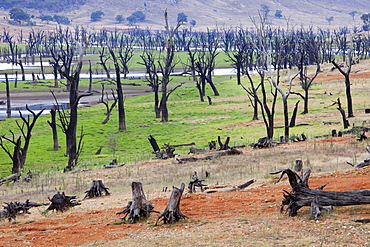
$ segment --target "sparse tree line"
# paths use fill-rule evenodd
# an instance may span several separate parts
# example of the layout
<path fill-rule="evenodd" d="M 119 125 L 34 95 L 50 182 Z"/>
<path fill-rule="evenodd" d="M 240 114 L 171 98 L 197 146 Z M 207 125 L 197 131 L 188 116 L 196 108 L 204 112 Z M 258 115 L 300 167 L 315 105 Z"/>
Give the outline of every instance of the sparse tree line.
<path fill-rule="evenodd" d="M 136 29 L 123 32 L 103 30 L 91 33 L 82 27 L 71 29 L 58 28 L 55 32 L 33 31 L 26 35 L 21 33 L 16 36 L 4 31 L 0 36 L 1 41 L 7 43 L 9 47 L 0 49 L 0 56 L 21 68 L 22 80 L 25 80 L 24 64 L 39 59 L 41 66 L 41 74 L 43 78 L 43 60 L 48 59 L 53 68 L 55 79 L 54 88 L 60 87 L 58 77 L 67 79 L 63 86 L 70 92 L 70 101 L 71 109 L 67 111 L 57 107 L 57 115 L 63 132 L 66 136 L 66 154 L 69 158 L 66 170 L 71 170 L 76 166 L 82 146 L 83 131 L 81 129 L 80 140 L 77 140 L 77 105 L 81 98 L 92 93 L 91 84 L 88 91 L 81 93 L 78 86 L 85 54 L 99 54 L 99 65 L 106 73 L 108 82 L 117 86 L 112 92 L 118 108 L 119 118 L 118 129 L 122 131 L 126 130 L 124 104 L 121 77 L 125 78 L 130 71 L 131 60 L 135 52 L 139 54 L 146 72 L 146 81 L 153 92 L 153 97 L 155 117 L 166 123 L 169 118 L 167 103 L 171 94 L 183 84 L 174 85 L 170 84 L 176 65 L 184 67 L 180 74 L 191 74 L 201 102 L 207 97 L 211 105 L 210 97 L 222 95 L 213 81 L 213 73 L 216 66 L 216 58 L 222 51 L 227 54 L 228 60 L 237 72 L 237 82 L 245 91 L 254 109 L 253 120 L 262 119 L 266 128 L 265 145 L 270 145 L 274 137 L 274 123 L 277 104 L 280 97 L 284 114 L 284 134 L 283 141 L 287 142 L 290 136 L 289 129 L 294 126 L 299 102 L 295 102 L 295 108 L 291 117 L 289 115 L 288 102 L 290 94 L 298 94 L 304 102 L 303 114 L 309 113 L 309 90 L 320 70 L 321 63 L 330 63 L 344 75 L 345 81 L 348 115 L 344 115 L 345 120 L 353 115 L 349 75 L 351 70 L 351 66 L 356 59 L 368 59 L 370 38 L 366 33 L 353 33 L 346 27 L 337 30 L 305 28 L 287 30 L 280 28 L 272 28 L 262 19 L 251 29 L 238 28 L 222 29 L 209 29 L 203 32 L 196 32 L 186 28 L 180 29 L 183 19 L 179 18 L 176 27 L 170 27 L 165 12 L 165 30 L 144 30 Z M 20 154 L 27 152 L 27 146 L 22 148 L 13 133 L 11 137 L 1 136 L 1 146 L 13 161 L 19 163 Z M 292 80 L 299 80 L 302 90 L 298 92 L 292 91 Z M 180 61 L 176 55 L 179 51 L 187 54 L 187 61 Z M 17 153 L 5 145 L 5 141 L 12 143 L 15 147 L 19 146 Z M 19 131 L 23 133 L 31 132 L 32 128 L 25 129 L 18 123 Z M 307 68 L 312 65 L 316 68 L 314 73 L 309 74 Z M 111 77 L 109 65 L 113 65 L 115 76 Z M 31 135 L 23 134 L 25 141 L 29 142 Z M 107 118 L 113 111 L 107 106 Z M 25 157 L 21 159 L 23 164 L 17 166 L 23 168 Z M 283 71 L 292 71 L 283 77 Z M 30 120 L 22 119 L 26 125 Z M 248 79 L 242 81 L 242 74 Z M 90 62 L 90 75 L 92 71 Z"/>

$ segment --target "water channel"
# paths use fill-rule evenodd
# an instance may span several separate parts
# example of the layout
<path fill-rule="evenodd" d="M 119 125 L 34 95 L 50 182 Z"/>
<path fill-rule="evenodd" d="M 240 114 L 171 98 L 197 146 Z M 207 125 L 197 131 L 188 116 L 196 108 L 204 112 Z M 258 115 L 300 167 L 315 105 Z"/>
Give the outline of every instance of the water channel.
<path fill-rule="evenodd" d="M 49 114 L 50 109 L 55 108 L 55 103 L 50 93 L 50 99 L 46 101 L 36 98 L 31 92 L 23 97 L 17 97 L 13 99 L 11 98 L 11 113 L 10 115 L 6 113 L 7 108 L 6 105 L 6 95 L 0 95 L 0 118 L 19 117 L 21 112 L 22 116 L 27 116 L 31 114 L 26 110 L 26 105 L 28 105 L 30 109 L 37 113 L 41 110 L 45 108 L 43 114 Z M 10 81 L 19 80 L 21 75 L 19 74 L 20 68 L 18 65 L 13 65 L 10 63 L 0 63 L 0 81 L 5 81 L 5 73 L 1 73 L 1 71 L 9 70 L 13 70 L 14 73 L 8 73 L 8 80 Z M 236 75 L 235 69 L 231 68 L 216 68 L 213 73 L 215 76 L 228 75 Z M 29 68 L 34 70 L 40 68 L 40 63 L 35 63 L 33 64 L 25 64 L 24 68 L 26 72 L 25 77 L 26 80 L 32 80 L 34 76 L 30 73 L 26 73 Z M 141 78 L 146 76 L 145 72 L 135 71 L 137 72 L 131 72 L 126 76 L 129 78 Z M 85 103 L 96 101 L 102 96 L 95 94 L 93 96 L 85 97 L 83 99 L 82 105 Z M 58 99 L 58 103 L 66 109 L 68 109 L 68 97 L 62 97 L 62 99 Z M 107 74 L 103 74 L 93 74 L 92 77 L 94 79 L 105 79 Z M 81 73 L 80 76 L 81 79 L 90 79 L 90 74 L 86 73 Z M 54 74 L 45 74 L 45 80 L 54 80 Z M 130 94 L 125 96 L 135 96 L 135 92 L 128 93 Z M 33 75 L 40 78 L 43 77 L 39 74 Z M 16 78 L 15 71 L 18 71 L 18 78 Z M 113 79 L 115 75 L 112 74 Z M 46 64 L 44 67 L 48 67 Z"/>

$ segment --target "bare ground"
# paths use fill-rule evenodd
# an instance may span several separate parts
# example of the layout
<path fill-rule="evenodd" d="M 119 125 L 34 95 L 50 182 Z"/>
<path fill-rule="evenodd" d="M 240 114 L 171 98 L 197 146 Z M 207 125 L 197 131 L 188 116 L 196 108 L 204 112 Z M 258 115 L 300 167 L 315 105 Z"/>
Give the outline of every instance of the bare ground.
<path fill-rule="evenodd" d="M 63 213 L 54 213 L 42 214 L 44 209 L 37 208 L 31 210 L 32 214 L 18 217 L 17 222 L 13 223 L 4 222 L 0 224 L 0 246 L 154 246 L 158 245 L 169 246 L 319 246 L 368 246 L 370 242 L 370 224 L 355 223 L 351 220 L 363 218 L 370 218 L 370 205 L 335 207 L 332 212 L 325 213 L 321 220 L 314 221 L 309 219 L 309 207 L 301 209 L 296 217 L 290 217 L 284 213 L 280 213 L 283 190 L 291 190 L 287 178 L 278 184 L 274 184 L 276 178 L 271 179 L 258 179 L 256 183 L 244 190 L 235 192 L 206 194 L 201 192 L 194 194 L 183 195 L 180 207 L 182 212 L 190 218 L 173 225 L 165 225 L 153 226 L 157 215 L 153 215 L 146 221 L 135 224 L 123 224 L 119 216 L 115 214 L 120 211 L 126 206 L 130 195 L 117 193 L 109 196 L 81 201 L 82 205 Z M 330 183 L 325 190 L 353 190 L 370 189 L 369 168 L 355 170 L 351 169 L 343 171 L 327 173 L 313 172 L 310 181 L 310 187 L 314 188 L 326 183 Z M 147 197 L 156 210 L 163 211 L 171 192 L 155 191 L 147 194 Z M 330 142 L 334 145 L 348 145 L 348 138 L 329 138 L 320 142 Z M 299 148 L 299 143 L 284 148 Z"/>

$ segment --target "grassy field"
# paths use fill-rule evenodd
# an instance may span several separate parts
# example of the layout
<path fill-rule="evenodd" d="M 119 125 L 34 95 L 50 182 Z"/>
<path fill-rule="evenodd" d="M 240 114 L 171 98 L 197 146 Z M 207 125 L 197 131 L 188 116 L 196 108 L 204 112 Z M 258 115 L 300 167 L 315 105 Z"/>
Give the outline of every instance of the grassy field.
<path fill-rule="evenodd" d="M 268 149 L 242 148 L 242 155 L 224 156 L 216 159 L 193 162 L 178 163 L 173 160 L 154 160 L 150 145 L 147 139 L 150 134 L 156 138 L 159 144 L 167 143 L 174 144 L 195 142 L 197 148 L 206 148 L 209 141 L 231 136 L 231 145 L 247 145 L 266 135 L 262 120 L 252 121 L 252 109 L 245 93 L 236 83 L 235 78 L 225 77 L 214 78 L 221 95 L 217 97 L 212 96 L 209 87 L 206 94 L 212 97 L 213 105 L 199 101 L 196 89 L 188 78 L 175 77 L 172 86 L 185 79 L 188 87 L 180 89 L 171 96 L 169 104 L 170 121 L 165 124 L 154 118 L 152 94 L 128 98 L 125 100 L 128 131 L 118 132 L 116 114 L 107 125 L 101 125 L 104 110 L 102 105 L 80 108 L 79 128 L 83 125 L 85 135 L 83 152 L 77 169 L 93 168 L 85 172 L 61 172 L 66 165 L 64 138 L 59 131 L 61 150 L 57 152 L 52 151 L 51 131 L 46 122 L 50 116 L 41 116 L 34 131 L 25 170 L 30 170 L 35 174 L 30 182 L 3 183 L 0 193 L 2 202 L 29 200 L 39 202 L 48 202 L 47 198 L 59 191 L 82 199 L 92 180 L 101 179 L 108 188 L 112 195 L 80 201 L 81 205 L 62 213 L 45 211 L 46 207 L 32 208 L 30 214 L 20 215 L 14 223 L 0 222 L 0 245 L 9 246 L 65 246 L 69 245 L 88 246 L 94 245 L 109 246 L 153 246 L 164 241 L 172 246 L 336 246 L 366 246 L 370 243 L 366 233 L 370 232 L 368 224 L 355 223 L 352 219 L 369 218 L 369 205 L 364 205 L 336 208 L 331 212 L 325 212 L 321 220 L 309 220 L 310 207 L 303 207 L 295 218 L 279 212 L 282 198 L 282 190 L 291 190 L 286 178 L 274 185 L 277 177 L 269 173 L 285 168 L 293 168 L 296 159 L 302 160 L 305 168 L 311 168 L 310 189 L 329 183 L 325 190 L 353 190 L 369 188 L 368 169 L 352 169 L 346 162 L 356 164 L 369 157 L 365 149 L 369 141 L 357 142 L 358 132 L 335 138 L 315 137 L 329 134 L 332 129 L 343 130 L 340 115 L 335 106 L 329 106 L 340 96 L 345 110 L 344 84 L 342 76 L 336 72 L 330 72 L 330 66 L 326 65 L 310 92 L 310 113 L 298 116 L 297 127 L 291 128 L 291 135 L 304 133 L 309 137 L 308 141 L 281 145 Z M 163 211 L 171 192 L 162 189 L 190 182 L 195 170 L 203 180 L 206 170 L 212 175 L 204 182 L 213 189 L 236 186 L 252 179 L 257 180 L 253 185 L 241 191 L 209 194 L 202 192 L 183 195 L 181 201 L 181 211 L 190 218 L 175 224 L 154 226 L 157 215 L 153 214 L 150 218 L 137 224 L 123 224 L 116 213 L 123 210 L 131 199 L 131 182 L 141 181 L 147 198 L 155 206 L 155 210 Z M 370 108 L 368 82 L 370 74 L 367 70 L 368 64 L 364 62 L 353 69 L 358 72 L 351 75 L 355 115 L 350 121 L 351 125 L 369 127 L 369 115 L 364 113 L 364 108 Z M 277 106 L 275 137 L 282 135 L 283 120 L 280 99 Z M 0 155 L 2 176 L 10 173 L 11 163 L 3 151 Z M 0 120 L 1 134 L 8 134 L 8 129 L 15 127 L 15 119 Z M 115 157 L 127 165 L 114 169 L 102 169 Z M 292 94 L 288 101 L 290 111 L 298 98 Z M 186 157 L 189 148 L 177 148 L 176 153 Z M 96 149 L 103 147 L 101 155 L 95 155 Z M 299 92 L 300 86 L 296 82 L 292 88 Z M 323 121 L 340 122 L 324 126 Z M 36 85 L 32 85 L 34 94 L 38 94 Z M 86 86 L 86 80 L 81 85 Z"/>
<path fill-rule="evenodd" d="M 84 146 L 80 159 L 79 168 L 96 167 L 101 167 L 108 164 L 113 158 L 117 158 L 120 163 L 133 164 L 140 161 L 152 159 L 154 156 L 147 138 L 152 134 L 157 140 L 159 145 L 168 144 L 179 144 L 195 142 L 197 148 L 207 148 L 209 141 L 216 140 L 218 135 L 222 138 L 231 137 L 231 145 L 247 145 L 266 135 L 262 120 L 251 121 L 253 109 L 244 90 L 236 84 L 236 79 L 227 76 L 213 78 L 220 93 L 219 97 L 212 96 L 211 88 L 207 88 L 207 93 L 212 99 L 212 106 L 205 102 L 200 102 L 197 90 L 189 77 L 173 77 L 170 88 L 181 82 L 185 82 L 185 87 L 178 89 L 172 94 L 168 103 L 169 113 L 169 120 L 166 124 L 155 118 L 153 107 L 153 95 L 151 94 L 128 98 L 125 101 L 127 131 L 118 132 L 117 114 L 115 112 L 107 124 L 102 125 L 105 109 L 102 104 L 79 109 L 79 132 L 83 126 L 84 134 Z M 325 77 L 319 77 L 310 91 L 310 113 L 306 115 L 299 115 L 297 121 L 297 127 L 291 128 L 291 135 L 298 135 L 303 133 L 312 139 L 316 136 L 329 134 L 332 129 L 342 130 L 342 124 L 331 126 L 323 125 L 323 121 L 341 122 L 340 114 L 334 106 L 329 107 L 339 96 L 345 106 L 344 84 L 341 78 L 330 83 L 325 81 Z M 63 133 L 59 130 L 59 143 L 61 147 L 59 151 L 53 151 L 53 146 L 50 128 L 47 123 L 50 115 L 42 115 L 38 121 L 34 129 L 25 167 L 25 170 L 42 173 L 54 171 L 61 171 L 65 166 L 68 158 L 64 157 L 65 150 Z M 370 106 L 366 79 L 353 79 L 352 83 L 355 114 L 355 118 L 350 119 L 350 123 L 356 125 L 366 124 L 367 119 L 362 110 Z M 283 133 L 283 120 L 281 102 L 280 98 L 277 104 L 275 136 L 277 140 Z M 1 149 L 0 154 L 0 176 L 9 175 L 12 166 L 10 160 Z M 17 133 L 15 119 L 7 119 L 0 122 L 0 135 L 9 135 L 10 128 Z M 292 94 L 289 98 L 290 115 L 295 103 L 300 98 Z M 176 148 L 176 153 L 180 155 L 187 155 L 188 147 Z M 27 85 L 27 90 L 45 90 L 45 86 Z M 87 87 L 88 80 L 81 80 L 81 89 Z M 299 85 L 296 81 L 292 90 L 297 91 L 301 90 Z M 95 156 L 95 152 L 102 146 L 102 153 Z M 139 82 L 145 91 L 145 82 Z M 245 77 L 242 82 L 247 85 L 247 81 Z M 100 85 L 93 85 L 98 91 Z M 20 83 L 19 88 L 25 86 Z"/>

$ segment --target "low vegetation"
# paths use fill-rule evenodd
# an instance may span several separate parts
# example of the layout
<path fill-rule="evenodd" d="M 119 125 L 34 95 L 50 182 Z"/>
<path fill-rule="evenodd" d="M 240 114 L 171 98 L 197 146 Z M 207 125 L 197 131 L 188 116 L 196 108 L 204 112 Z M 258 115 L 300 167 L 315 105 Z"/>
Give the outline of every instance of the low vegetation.
<path fill-rule="evenodd" d="M 266 135 L 262 120 L 252 121 L 253 109 L 244 90 L 236 84 L 235 78 L 228 76 L 215 77 L 216 84 L 222 96 L 212 97 L 212 105 L 199 101 L 197 90 L 189 77 L 174 77 L 172 83 L 186 82 L 185 87 L 177 90 L 171 97 L 169 104 L 169 122 L 163 123 L 156 119 L 153 108 L 153 94 L 148 94 L 125 99 L 127 126 L 127 131 L 117 132 L 117 114 L 113 114 L 110 121 L 104 125 L 100 124 L 104 119 L 104 106 L 100 104 L 79 109 L 79 132 L 83 126 L 83 150 L 80 158 L 79 169 L 86 168 L 102 167 L 115 158 L 121 163 L 134 164 L 140 161 L 153 159 L 152 149 L 147 139 L 150 135 L 155 137 L 160 145 L 167 144 L 179 144 L 195 142 L 197 148 L 206 148 L 209 142 L 220 136 L 224 138 L 231 136 L 231 145 L 247 145 Z M 311 90 L 312 97 L 310 108 L 310 114 L 298 116 L 297 126 L 291 129 L 291 136 L 305 134 L 311 140 L 318 136 L 330 134 L 332 129 L 342 130 L 340 114 L 336 108 L 330 105 L 339 97 L 343 97 L 344 92 L 341 79 L 330 82 L 322 80 L 326 77 L 320 77 Z M 64 140 L 62 133 L 59 141 L 61 148 L 57 151 L 53 151 L 53 145 L 50 128 L 47 123 L 50 115 L 42 115 L 34 129 L 25 169 L 40 173 L 61 171 L 66 163 Z M 368 93 L 364 87 L 366 79 L 353 79 L 354 95 L 353 95 L 356 111 L 355 118 L 350 119 L 351 125 L 361 126 L 368 123 L 363 109 L 370 107 L 366 97 Z M 16 119 L 1 120 L 1 135 L 9 135 L 9 129 L 15 130 Z M 1 176 L 9 175 L 11 168 L 10 161 L 2 151 L 1 168 Z M 276 118 L 276 141 L 283 133 L 282 112 L 279 107 Z M 188 147 L 176 148 L 176 153 L 180 155 L 187 155 Z M 289 108 L 293 110 L 293 105 L 299 96 L 292 95 Z M 81 90 L 87 87 L 87 80 L 81 80 Z M 32 90 L 41 90 L 45 88 L 31 84 Z M 147 90 L 143 81 L 134 81 L 142 85 L 143 91 Z M 330 122 L 335 122 L 334 126 L 324 125 L 323 121 Z M 99 148 L 103 148 L 99 155 L 94 155 Z M 93 86 L 99 91 L 99 82 Z M 299 92 L 299 83 L 293 85 Z M 19 84 L 23 86 L 31 87 L 27 84 Z M 125 92 L 130 92 L 126 85 Z M 282 104 L 279 100 L 278 107 Z"/>

